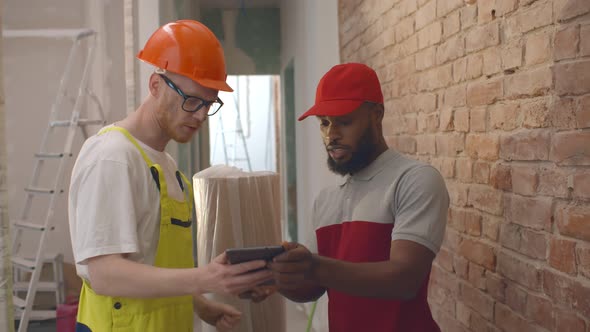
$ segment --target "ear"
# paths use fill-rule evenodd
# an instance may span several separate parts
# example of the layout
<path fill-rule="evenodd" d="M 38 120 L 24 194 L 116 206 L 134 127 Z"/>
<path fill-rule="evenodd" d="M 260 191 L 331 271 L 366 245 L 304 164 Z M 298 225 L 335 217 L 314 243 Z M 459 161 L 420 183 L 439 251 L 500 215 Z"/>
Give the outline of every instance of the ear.
<path fill-rule="evenodd" d="M 379 123 L 381 123 L 383 119 L 384 115 L 384 108 L 383 104 L 377 104 L 375 110 L 376 121 Z"/>
<path fill-rule="evenodd" d="M 380 134 L 382 133 L 382 121 L 384 117 L 384 108 L 382 104 L 377 104 L 372 113 L 373 121 L 373 122 L 377 129 Z"/>
<path fill-rule="evenodd" d="M 149 93 L 155 98 L 159 98 L 162 93 L 162 88 L 161 79 L 159 75 L 155 73 L 152 73 L 149 78 L 149 81 L 148 85 Z"/>

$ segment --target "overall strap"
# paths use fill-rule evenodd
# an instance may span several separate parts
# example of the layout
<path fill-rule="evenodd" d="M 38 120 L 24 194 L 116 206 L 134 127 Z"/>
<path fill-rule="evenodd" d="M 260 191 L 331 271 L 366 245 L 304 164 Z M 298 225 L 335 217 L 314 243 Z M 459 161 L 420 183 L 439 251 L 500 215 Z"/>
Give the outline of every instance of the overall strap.
<path fill-rule="evenodd" d="M 186 199 L 189 205 L 191 216 L 193 211 L 194 205 L 193 207 L 194 201 L 194 194 L 193 189 L 191 184 L 183 173 L 179 171 L 176 172 L 178 178 L 179 175 L 180 177 L 184 183 L 184 186 L 180 186 L 184 189 Z"/>
<path fill-rule="evenodd" d="M 145 152 L 141 147 L 135 138 L 124 128 L 116 126 L 112 125 L 114 126 L 107 127 L 102 129 L 98 134 L 99 135 L 103 134 L 110 131 L 118 131 L 122 133 L 131 143 L 135 145 L 135 146 L 138 150 L 150 168 L 153 164 Z"/>

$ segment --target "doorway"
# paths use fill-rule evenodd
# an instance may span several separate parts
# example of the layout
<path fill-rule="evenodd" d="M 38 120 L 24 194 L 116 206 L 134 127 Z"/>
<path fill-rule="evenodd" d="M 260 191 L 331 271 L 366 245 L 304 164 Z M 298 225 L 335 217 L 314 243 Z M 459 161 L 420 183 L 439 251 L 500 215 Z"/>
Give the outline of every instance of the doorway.
<path fill-rule="evenodd" d="M 222 164 L 236 167 L 248 172 L 255 171 L 265 171 L 278 172 L 278 164 L 279 147 L 277 134 L 278 130 L 278 76 L 272 75 L 242 75 L 238 76 L 228 76 L 227 82 L 234 89 L 233 93 L 220 91 L 218 97 L 223 101 L 224 105 L 218 113 L 209 117 L 210 165 Z"/>

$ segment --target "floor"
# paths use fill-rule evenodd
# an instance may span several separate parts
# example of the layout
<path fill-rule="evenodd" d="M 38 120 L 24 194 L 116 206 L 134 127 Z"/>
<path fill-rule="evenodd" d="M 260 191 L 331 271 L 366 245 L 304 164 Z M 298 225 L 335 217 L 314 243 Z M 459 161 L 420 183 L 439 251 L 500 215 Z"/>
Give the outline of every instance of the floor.
<path fill-rule="evenodd" d="M 287 327 L 285 332 L 306 332 L 307 324 L 308 322 L 306 314 L 305 314 L 301 305 L 288 300 L 286 300 L 286 319 Z M 195 331 L 200 331 L 199 327 L 195 324 Z M 312 329 L 310 332 L 314 332 Z"/>
<path fill-rule="evenodd" d="M 286 332 L 305 332 L 307 325 L 307 317 L 300 305 L 290 301 L 287 301 L 287 327 Z"/>
<path fill-rule="evenodd" d="M 55 320 L 46 320 L 48 321 L 30 322 L 28 328 L 28 332 L 57 332 L 56 329 L 56 324 Z M 15 331 L 17 331 L 18 325 L 19 324 L 15 322 Z"/>
<path fill-rule="evenodd" d="M 287 327 L 286 332 L 305 332 L 307 324 L 307 318 L 301 307 L 291 301 L 287 301 Z M 55 320 L 48 320 L 50 321 L 34 322 L 30 322 L 28 332 L 56 332 L 56 324 Z"/>

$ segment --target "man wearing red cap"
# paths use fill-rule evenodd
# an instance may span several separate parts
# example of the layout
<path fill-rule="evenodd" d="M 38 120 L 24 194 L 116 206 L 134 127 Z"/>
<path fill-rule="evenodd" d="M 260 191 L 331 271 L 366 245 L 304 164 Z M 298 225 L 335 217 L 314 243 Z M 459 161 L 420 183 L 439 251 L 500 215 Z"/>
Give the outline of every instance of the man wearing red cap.
<path fill-rule="evenodd" d="M 175 161 L 164 150 L 170 140 L 182 143 L 188 142 L 208 117 L 214 115 L 224 104 L 218 97 L 218 90 L 233 91 L 227 84 L 223 51 L 219 42 L 211 31 L 201 23 L 189 20 L 182 20 L 161 26 L 150 38 L 137 58 L 157 68 L 149 78 L 149 94 L 137 109 L 122 120 L 103 129 L 84 143 L 72 172 L 69 196 L 69 223 L 76 268 L 83 281 L 79 304 L 76 332 L 94 331 L 98 332 L 121 331 L 132 332 L 193 331 L 193 305 L 201 318 L 223 330 L 231 328 L 240 320 L 240 313 L 230 306 L 206 300 L 201 294 L 212 292 L 237 295 L 271 278 L 269 271 L 243 273 L 266 266 L 264 260 L 229 266 L 225 254 L 215 257 L 210 264 L 194 268 L 192 228 L 193 194 L 191 183 L 178 171 Z"/>
<path fill-rule="evenodd" d="M 383 98 L 379 81 L 375 72 L 363 64 L 349 63 L 335 66 L 323 76 L 317 88 L 315 105 L 298 119 L 302 120 L 312 115 L 317 117 L 328 156 L 328 166 L 330 170 L 345 177 L 341 184 L 321 191 L 314 204 L 312 219 L 315 240 L 306 247 L 295 243 L 286 244 L 288 251 L 275 259 L 270 265 L 280 292 L 294 301 L 303 302 L 317 300 L 326 290 L 329 297 L 329 331 L 344 332 L 370 331 L 375 332 L 431 332 L 440 330 L 432 317 L 427 301 L 427 288 L 432 262 L 442 243 L 445 228 L 449 198 L 444 181 L 436 169 L 426 164 L 407 158 L 387 147 L 382 130 L 382 120 L 384 115 Z"/>

